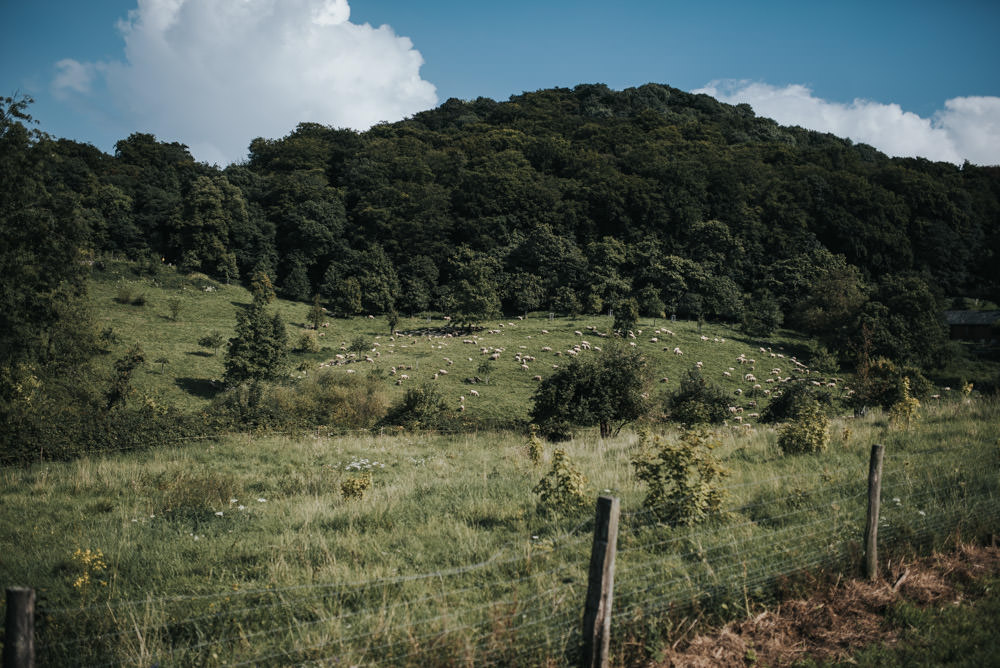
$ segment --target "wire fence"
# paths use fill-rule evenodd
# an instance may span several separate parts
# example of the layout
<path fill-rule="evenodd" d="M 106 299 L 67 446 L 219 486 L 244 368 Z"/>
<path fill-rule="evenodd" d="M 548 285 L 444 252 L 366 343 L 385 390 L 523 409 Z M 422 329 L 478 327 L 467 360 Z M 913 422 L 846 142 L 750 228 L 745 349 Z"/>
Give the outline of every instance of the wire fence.
<path fill-rule="evenodd" d="M 230 665 L 554 665 L 578 663 L 593 523 L 587 519 L 544 546 L 514 544 L 476 563 L 437 571 L 347 582 L 323 582 L 280 587 L 106 601 L 78 607 L 47 607 L 43 599 L 36 614 L 40 665 L 135 666 Z M 727 491 L 744 501 L 731 503 L 713 521 L 693 526 L 670 526 L 660 523 L 658 510 L 638 507 L 623 511 L 619 530 L 611 645 L 613 655 L 621 657 L 669 630 L 676 619 L 704 614 L 733 615 L 778 596 L 781 582 L 812 571 L 857 572 L 866 517 L 867 483 L 864 470 L 799 472 L 732 484 Z M 880 547 L 888 553 L 940 547 L 951 535 L 990 535 L 1000 526 L 1000 459 L 981 446 L 968 445 L 967 466 L 942 466 L 956 457 L 956 449 L 929 449 L 887 459 L 882 484 Z"/>

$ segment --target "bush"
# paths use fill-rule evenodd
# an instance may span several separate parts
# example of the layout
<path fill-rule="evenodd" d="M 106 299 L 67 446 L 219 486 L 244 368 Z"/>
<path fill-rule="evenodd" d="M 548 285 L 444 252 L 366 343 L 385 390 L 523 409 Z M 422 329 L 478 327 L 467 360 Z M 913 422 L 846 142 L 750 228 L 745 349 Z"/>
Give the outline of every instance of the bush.
<path fill-rule="evenodd" d="M 531 425 L 529 440 L 526 446 L 526 452 L 533 465 L 537 466 L 540 462 L 544 451 L 543 441 L 539 438 L 537 425 Z"/>
<path fill-rule="evenodd" d="M 116 302 L 127 305 L 142 306 L 146 305 L 146 297 L 145 293 L 138 292 L 128 285 L 119 287 L 114 298 Z"/>
<path fill-rule="evenodd" d="M 837 357 L 824 346 L 817 343 L 811 348 L 809 362 L 809 366 L 815 371 L 826 374 L 835 374 L 839 372 L 839 363 Z"/>
<path fill-rule="evenodd" d="M 646 483 L 649 489 L 642 504 L 661 520 L 672 525 L 688 525 L 697 523 L 720 511 L 725 495 L 720 483 L 726 473 L 713 456 L 711 450 L 719 445 L 719 441 L 705 430 L 691 430 L 684 433 L 677 442 L 664 441 L 655 436 L 652 450 L 645 448 L 632 463 L 638 479 Z"/>
<path fill-rule="evenodd" d="M 362 499 L 366 491 L 371 487 L 372 481 L 372 476 L 370 472 L 364 472 L 359 475 L 349 477 L 341 482 L 341 492 L 342 496 L 345 500 L 358 499 Z"/>
<path fill-rule="evenodd" d="M 291 386 L 271 385 L 259 382 L 247 382 L 228 390 L 217 399 L 214 405 L 217 413 L 234 428 L 306 429 L 319 426 L 352 430 L 373 428 L 386 413 L 386 401 L 380 385 L 374 381 L 336 373 L 332 370 L 324 370 Z"/>
<path fill-rule="evenodd" d="M 408 429 L 429 428 L 438 428 L 447 420 L 447 407 L 440 393 L 433 385 L 424 384 L 418 387 L 408 389 L 402 400 L 396 404 L 392 406 L 382 423 L 386 425 L 401 426 Z"/>
<path fill-rule="evenodd" d="M 315 335 L 311 332 L 303 332 L 298 338 L 296 345 L 296 350 L 302 353 L 314 353 L 319 352 L 320 348 Z"/>
<path fill-rule="evenodd" d="M 869 406 L 878 406 L 887 409 L 903 400 L 906 393 L 919 399 L 926 399 L 933 391 L 933 385 L 923 374 L 920 369 L 911 365 L 898 366 L 886 358 L 879 358 L 858 370 L 857 388 L 851 402 L 856 411 Z M 908 379 L 909 385 L 908 390 L 904 390 L 904 379 Z"/>
<path fill-rule="evenodd" d="M 702 424 L 721 424 L 728 416 L 729 397 L 721 388 L 705 380 L 698 369 L 692 369 L 681 382 L 678 391 L 668 396 L 668 411 L 670 419 L 687 426 Z"/>
<path fill-rule="evenodd" d="M 586 478 L 573 466 L 564 450 L 558 449 L 553 452 L 552 465 L 551 469 L 531 491 L 539 495 L 539 506 L 541 510 L 568 513 L 578 511 L 588 506 L 588 497 L 586 489 Z"/>
<path fill-rule="evenodd" d="M 903 397 L 891 407 L 889 413 L 889 417 L 890 425 L 897 429 L 908 429 L 911 425 L 918 417 L 918 413 L 920 406 L 920 401 L 910 395 L 910 382 L 909 378 L 903 377 Z"/>
<path fill-rule="evenodd" d="M 825 412 L 833 408 L 833 395 L 828 391 L 801 380 L 785 384 L 781 394 L 773 399 L 769 405 L 761 412 L 760 423 L 776 423 L 794 419 L 804 404 L 811 402 L 817 402 Z"/>
<path fill-rule="evenodd" d="M 802 402 L 791 421 L 779 430 L 778 445 L 784 454 L 793 454 L 819 452 L 825 450 L 829 442 L 829 419 L 823 412 L 818 401 L 811 400 Z"/>

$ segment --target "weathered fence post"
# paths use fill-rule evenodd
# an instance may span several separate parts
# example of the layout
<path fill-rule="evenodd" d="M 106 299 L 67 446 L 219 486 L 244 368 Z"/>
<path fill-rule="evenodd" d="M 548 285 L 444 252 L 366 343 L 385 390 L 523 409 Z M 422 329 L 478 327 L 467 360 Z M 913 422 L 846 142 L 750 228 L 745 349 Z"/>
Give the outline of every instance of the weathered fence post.
<path fill-rule="evenodd" d="M 6 590 L 6 600 L 7 604 L 5 626 L 5 638 L 3 652 L 3 668 L 33 668 L 35 664 L 34 641 L 34 619 L 35 593 L 34 589 L 21 587 L 11 587 Z"/>
<path fill-rule="evenodd" d="M 619 498 L 600 496 L 597 502 L 595 531 L 589 568 L 588 587 L 583 622 L 583 665 L 589 668 L 608 666 L 608 661 L 615 562 L 620 506 Z"/>
<path fill-rule="evenodd" d="M 865 534 L 865 572 L 868 580 L 875 580 L 878 575 L 877 538 L 879 515 L 884 446 L 877 444 L 872 446 L 868 480 L 868 495 L 867 518 Z"/>

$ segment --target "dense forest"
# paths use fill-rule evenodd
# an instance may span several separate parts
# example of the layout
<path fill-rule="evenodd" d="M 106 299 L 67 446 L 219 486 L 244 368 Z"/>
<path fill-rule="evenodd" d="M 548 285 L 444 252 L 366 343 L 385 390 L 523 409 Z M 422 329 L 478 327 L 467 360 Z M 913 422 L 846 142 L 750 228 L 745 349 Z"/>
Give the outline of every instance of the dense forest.
<path fill-rule="evenodd" d="M 87 266 L 110 256 L 172 265 L 234 283 L 265 272 L 281 296 L 306 302 L 316 297 L 336 315 L 439 312 L 470 325 L 495 315 L 545 310 L 569 314 L 619 312 L 738 322 L 749 332 L 767 333 L 782 324 L 819 338 L 842 360 L 853 360 L 858 350 L 925 367 L 941 364 L 947 337 L 941 314 L 957 297 L 1000 299 L 1000 168 L 890 158 L 866 145 L 757 117 L 748 105 L 730 106 L 660 84 L 616 91 L 599 84 L 524 93 L 505 102 L 452 100 L 404 121 L 380 124 L 362 133 L 305 122 L 281 139 L 252 139 L 246 161 L 223 168 L 196 162 L 183 144 L 162 142 L 148 134 L 134 134 L 118 142 L 114 154 L 32 129 L 29 100 L 6 98 L 0 106 L 0 234 L 4 289 L 2 309 L 5 402 L 24 390 L 27 369 L 54 364 L 87 346 L 85 328 L 53 326 L 74 320 Z"/>

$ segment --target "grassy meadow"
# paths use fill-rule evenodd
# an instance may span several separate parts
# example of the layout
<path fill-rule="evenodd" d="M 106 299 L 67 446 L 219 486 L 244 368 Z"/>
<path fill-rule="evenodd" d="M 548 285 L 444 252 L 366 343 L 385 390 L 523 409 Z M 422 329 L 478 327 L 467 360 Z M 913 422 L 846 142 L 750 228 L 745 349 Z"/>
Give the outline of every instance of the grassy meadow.
<path fill-rule="evenodd" d="M 576 356 L 593 354 L 608 341 L 600 335 L 609 332 L 613 319 L 607 316 L 551 317 L 546 313 L 485 322 L 481 330 L 470 333 L 452 330 L 442 317 L 401 318 L 394 338 L 384 317 L 326 318 L 318 332 L 313 332 L 307 318 L 311 305 L 278 299 L 272 305 L 283 317 L 292 347 L 303 334 L 316 333 L 320 352 L 294 352 L 289 355 L 289 374 L 295 378 L 319 372 L 321 365 L 337 361 L 337 354 L 346 357 L 341 365 L 330 367 L 334 373 L 380 377 L 389 403 L 398 400 L 408 387 L 433 382 L 453 410 L 463 405 L 466 420 L 486 426 L 518 426 L 526 423 L 538 377 L 545 378 Z M 215 354 L 197 344 L 209 332 L 217 331 L 227 339 L 232 336 L 238 307 L 250 303 L 250 294 L 240 286 L 221 284 L 199 275 L 184 277 L 164 268 L 155 278 L 135 276 L 127 264 L 113 264 L 91 285 L 99 329 L 111 327 L 119 340 L 107 357 L 109 363 L 135 342 L 141 345 L 148 363 L 133 381 L 138 390 L 163 403 L 195 410 L 205 407 L 219 391 L 224 370 L 224 346 Z M 786 330 L 764 340 L 751 339 L 728 325 L 642 318 L 633 343 L 646 354 L 656 380 L 655 394 L 675 390 L 682 376 L 700 361 L 704 377 L 733 394 L 733 405 L 745 407 L 747 416 L 764 407 L 776 379 L 804 376 L 791 357 L 808 364 L 808 340 Z M 370 363 L 356 360 L 346 350 L 358 336 L 370 344 Z M 116 301 L 124 289 L 127 294 L 145 296 L 141 306 Z M 490 362 L 489 374 L 480 371 L 481 364 L 499 350 L 499 359 Z M 169 306 L 172 299 L 180 304 L 177 320 L 172 319 Z M 478 377 L 482 382 L 472 384 L 465 381 Z M 740 364 L 740 357 L 757 362 Z M 758 380 L 746 381 L 748 372 Z"/>
<path fill-rule="evenodd" d="M 894 429 L 878 409 L 863 418 L 835 417 L 826 452 L 786 457 L 777 446 L 778 431 L 749 417 L 763 408 L 780 377 L 801 377 L 845 389 L 843 381 L 806 374 L 807 342 L 785 331 L 767 340 L 750 340 L 726 326 L 644 320 L 634 341 L 655 369 L 655 392 L 666 393 L 699 361 L 707 378 L 725 389 L 746 418 L 715 431 L 713 454 L 724 470 L 722 512 L 704 524 L 668 526 L 644 502 L 648 490 L 631 463 L 659 441 L 679 438 L 674 428 L 653 422 L 602 441 L 593 430 L 581 429 L 566 443 L 544 445 L 536 462 L 523 430 L 472 430 L 465 433 L 382 433 L 232 434 L 142 451 L 97 453 L 74 460 L 0 468 L 0 581 L 37 588 L 37 645 L 41 665 L 229 666 L 248 665 L 560 665 L 576 663 L 596 496 L 611 494 L 622 499 L 612 645 L 615 664 L 630 665 L 655 658 L 693 618 L 737 617 L 769 605 L 796 587 L 801 573 L 854 573 L 860 560 L 870 445 L 886 444 L 881 535 L 884 560 L 996 533 L 1000 519 L 1000 402 L 950 391 L 921 406 L 919 419 L 908 429 Z M 322 372 L 377 377 L 390 404 L 414 384 L 431 383 L 475 425 L 524 426 L 537 382 L 577 355 L 594 354 L 611 323 L 608 317 L 553 318 L 533 313 L 527 318 L 492 322 L 474 333 L 450 332 L 441 318 L 402 318 L 394 338 L 383 318 L 326 319 L 320 352 L 291 354 L 290 376 L 307 376 L 345 355 Z M 214 330 L 231 337 L 237 308 L 251 299 L 244 289 L 167 271 L 139 278 L 128 265 L 108 265 L 91 286 L 99 327 L 116 333 L 108 363 L 138 341 L 148 362 L 134 383 L 146 397 L 192 410 L 205 408 L 219 390 L 224 358 L 198 346 L 198 339 Z M 551 469 L 557 447 L 584 478 L 585 506 L 561 513 L 544 509 L 534 488 Z M 293 343 L 305 330 L 309 305 L 277 300 Z M 369 362 L 349 359 L 344 349 L 359 335 L 370 341 Z M 498 350 L 486 382 L 479 365 Z"/>
<path fill-rule="evenodd" d="M 355 665 L 555 664 L 575 661 L 593 522 L 591 507 L 563 514 L 541 512 L 532 488 L 547 470 L 555 446 L 547 444 L 537 466 L 527 455 L 526 438 L 510 433 L 451 435 L 301 437 L 239 435 L 144 452 L 114 454 L 0 470 L 0 541 L 10 547 L 0 565 L 3 582 L 33 585 L 39 592 L 39 652 L 50 665 Z M 715 454 L 726 469 L 724 514 L 695 527 L 663 526 L 642 504 L 646 491 L 629 463 L 651 440 L 633 432 L 603 442 L 589 431 L 560 446 L 585 477 L 588 497 L 611 493 L 622 498 L 613 648 L 617 663 L 653 656 L 681 620 L 704 614 L 732 616 L 769 604 L 802 570 L 854 571 L 859 558 L 870 444 L 886 443 L 882 526 L 883 558 L 944 546 L 951 537 L 988 535 L 1000 521 L 1000 404 L 984 399 L 926 405 L 918 427 L 892 432 L 881 415 L 835 421 L 831 446 L 826 453 L 789 457 L 779 453 L 773 428 L 722 431 Z M 361 498 L 343 498 L 341 482 L 368 472 L 373 483 Z"/>

